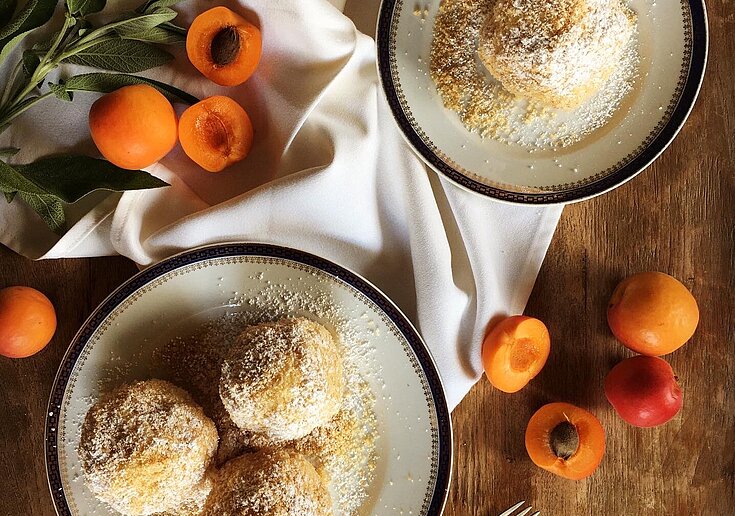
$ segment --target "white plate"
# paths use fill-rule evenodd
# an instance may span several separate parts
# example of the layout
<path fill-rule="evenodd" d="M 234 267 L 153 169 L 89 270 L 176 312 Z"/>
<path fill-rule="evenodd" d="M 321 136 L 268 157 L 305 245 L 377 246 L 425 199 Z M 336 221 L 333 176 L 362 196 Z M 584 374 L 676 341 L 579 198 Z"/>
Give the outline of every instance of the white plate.
<path fill-rule="evenodd" d="M 558 150 L 529 153 L 526 149 L 470 133 L 462 124 L 457 114 L 445 108 L 428 71 L 433 28 L 440 0 L 383 0 L 377 29 L 378 63 L 382 86 L 395 118 L 408 142 L 429 165 L 459 185 L 486 196 L 517 203 L 550 204 L 581 200 L 607 191 L 623 183 L 644 169 L 664 150 L 677 134 L 692 108 L 702 81 L 706 61 L 708 40 L 706 11 L 702 0 L 630 0 L 630 7 L 638 13 L 639 75 L 632 92 L 627 95 L 618 111 L 609 122 L 574 145 Z"/>
<path fill-rule="evenodd" d="M 89 406 L 104 390 L 128 380 L 155 377 L 157 372 L 151 369 L 155 350 L 190 325 L 203 323 L 244 306 L 233 301 L 254 298 L 266 288 L 283 290 L 284 294 L 326 299 L 348 318 L 358 340 L 370 346 L 370 359 L 360 366 L 375 396 L 378 436 L 376 443 L 377 464 L 368 497 L 359 514 L 439 514 L 445 502 L 450 481 L 452 449 L 451 424 L 440 378 L 429 352 L 414 328 L 396 306 L 366 280 L 326 260 L 295 250 L 264 244 L 233 244 L 207 247 L 180 254 L 143 271 L 126 282 L 96 309 L 75 337 L 61 365 L 50 398 L 46 426 L 46 452 L 48 480 L 58 515 L 113 514 L 85 486 L 77 452 L 80 426 Z M 329 312 L 308 314 L 328 325 L 335 315 Z"/>

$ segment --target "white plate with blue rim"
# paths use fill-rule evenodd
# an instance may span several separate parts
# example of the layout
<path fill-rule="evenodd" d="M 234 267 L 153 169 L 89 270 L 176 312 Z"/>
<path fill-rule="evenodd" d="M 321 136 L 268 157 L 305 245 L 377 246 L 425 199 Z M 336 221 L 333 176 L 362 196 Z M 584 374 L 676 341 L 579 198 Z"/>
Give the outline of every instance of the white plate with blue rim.
<path fill-rule="evenodd" d="M 49 401 L 45 439 L 48 482 L 58 515 L 117 514 L 110 507 L 97 500 L 85 484 L 78 453 L 80 426 L 89 407 L 103 392 L 127 381 L 159 377 L 157 351 L 188 328 L 198 326 L 226 315 L 251 309 L 261 303 L 276 304 L 281 316 L 305 315 L 332 328 L 348 325 L 350 345 L 361 345 L 359 368 L 372 393 L 376 433 L 372 479 L 357 514 L 439 514 L 444 507 L 449 488 L 452 459 L 451 421 L 441 381 L 432 357 L 411 323 L 385 295 L 363 278 L 328 260 L 297 250 L 272 245 L 243 243 L 211 246 L 185 252 L 142 271 L 119 287 L 95 310 L 76 335 L 60 366 Z"/>
<path fill-rule="evenodd" d="M 627 3 L 637 16 L 637 35 L 634 42 L 638 62 L 628 82 L 629 89 L 608 121 L 571 145 L 551 149 L 533 148 L 497 138 L 484 137 L 464 125 L 458 113 L 446 108 L 429 71 L 434 28 L 442 0 L 382 0 L 377 30 L 378 64 L 382 87 L 395 119 L 408 143 L 429 166 L 460 186 L 487 197 L 520 204 L 556 204 L 583 200 L 611 190 L 637 175 L 655 160 L 675 138 L 691 111 L 701 86 L 707 58 L 708 44 L 707 16 L 703 0 L 631 0 Z M 468 6 L 494 0 L 474 0 L 463 4 Z"/>

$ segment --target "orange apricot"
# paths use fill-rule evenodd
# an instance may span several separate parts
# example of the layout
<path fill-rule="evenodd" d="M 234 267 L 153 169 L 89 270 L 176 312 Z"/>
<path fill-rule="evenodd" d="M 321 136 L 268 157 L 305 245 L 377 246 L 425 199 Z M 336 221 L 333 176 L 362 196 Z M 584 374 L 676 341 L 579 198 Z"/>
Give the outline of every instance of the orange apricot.
<path fill-rule="evenodd" d="M 537 319 L 520 315 L 505 318 L 496 325 L 484 339 L 482 349 L 482 358 L 486 376 L 495 387 L 504 392 L 511 393 L 519 391 L 533 378 L 539 373 L 545 364 L 550 351 L 550 338 L 548 330 L 542 321 Z"/>
<path fill-rule="evenodd" d="M 11 358 L 23 358 L 33 355 L 45 347 L 54 335 L 56 328 L 56 315 L 53 305 L 45 295 L 33 288 L 21 286 L 12 286 L 0 290 L 0 355 Z"/>
<path fill-rule="evenodd" d="M 588 477 L 598 468 L 605 451 L 605 432 L 599 420 L 590 412 L 570 404 L 557 402 L 544 405 L 530 418 L 525 435 L 525 445 L 530 458 L 537 466 L 567 479 L 578 480 Z"/>
<path fill-rule="evenodd" d="M 695 332 L 699 319 L 699 309 L 696 301 L 688 289 L 676 279 L 666 274 L 658 272 L 644 272 L 629 277 L 621 282 L 614 291 L 608 306 L 607 317 L 610 328 L 617 339 L 630 349 L 643 355 L 658 356 L 672 352 L 687 342 Z"/>
<path fill-rule="evenodd" d="M 243 83 L 253 74 L 259 62 L 262 50 L 262 40 L 260 31 L 257 27 L 226 7 L 218 6 L 205 11 L 195 18 L 188 30 L 186 41 L 186 49 L 189 60 L 205 77 L 222 86 L 235 86 Z"/>
<path fill-rule="evenodd" d="M 103 156 L 109 161 L 122 168 L 134 170 L 147 167 L 160 160 L 175 146 L 177 138 L 177 119 L 173 107 L 163 94 L 151 86 L 142 84 L 123 87 L 103 96 L 92 104 L 89 115 L 89 125 L 92 139 Z"/>
<path fill-rule="evenodd" d="M 223 96 L 214 96 L 203 100 L 187 109 L 181 116 L 179 124 L 179 139 L 184 152 L 196 163 L 209 172 L 218 172 L 232 164 L 243 160 L 249 153 L 253 140 L 253 127 L 249 117 L 243 108 L 231 98 Z"/>

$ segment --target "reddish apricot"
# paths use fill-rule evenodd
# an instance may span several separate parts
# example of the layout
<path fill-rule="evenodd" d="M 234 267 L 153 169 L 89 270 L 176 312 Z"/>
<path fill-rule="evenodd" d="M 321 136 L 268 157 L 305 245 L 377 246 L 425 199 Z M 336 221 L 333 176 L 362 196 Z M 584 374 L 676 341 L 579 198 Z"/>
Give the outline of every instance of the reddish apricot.
<path fill-rule="evenodd" d="M 218 172 L 230 165 L 244 159 L 251 149 L 253 138 L 253 129 L 251 121 L 244 109 L 236 102 L 228 97 L 214 95 L 190 107 L 182 114 L 179 124 L 179 139 L 184 152 L 195 162 L 209 172 Z"/>
<path fill-rule="evenodd" d="M 659 272 L 644 272 L 632 276 L 622 281 L 616 288 L 608 305 L 607 316 L 609 325 L 616 338 L 631 350 L 644 355 L 657 356 L 669 353 L 679 348 L 693 336 L 699 320 L 699 312 L 696 300 L 685 286 L 673 277 Z"/>
<path fill-rule="evenodd" d="M 0 355 L 12 358 L 23 358 L 33 355 L 45 347 L 54 335 L 56 328 L 56 315 L 53 305 L 45 295 L 33 288 L 20 286 L 13 286 L 0 290 Z"/>
<path fill-rule="evenodd" d="M 673 370 L 667 362 L 657 357 L 635 356 L 618 363 L 607 375 L 604 388 L 606 396 L 613 407 L 623 420 L 637 427 L 651 427 L 660 425 L 669 421 L 680 411 L 683 401 L 682 393 Z"/>
<path fill-rule="evenodd" d="M 159 91 L 148 85 L 131 85 L 119 89 L 103 96 L 92 105 L 89 115 L 89 125 L 92 138 L 95 144 L 104 157 L 117 166 L 127 169 L 138 169 L 150 166 L 162 158 L 175 146 L 177 138 L 177 119 L 172 105 Z"/>
<path fill-rule="evenodd" d="M 549 333 L 544 323 L 537 319 L 519 315 L 506 318 L 496 325 L 485 338 L 482 347 L 482 358 L 486 376 L 494 386 L 502 391 L 509 393 L 517 392 L 539 373 L 545 364 L 550 350 L 550 338 Z"/>
<path fill-rule="evenodd" d="M 215 83 L 225 86 L 235 86 L 243 83 L 253 74 L 259 62 L 262 50 L 261 34 L 258 28 L 223 5 L 208 10 L 196 17 L 189 28 L 186 40 L 186 50 L 190 61 L 202 74 Z"/>
<path fill-rule="evenodd" d="M 590 476 L 600 464 L 605 451 L 605 432 L 598 419 L 588 411 L 567 403 L 550 403 L 540 408 L 531 418 L 526 429 L 525 444 L 530 458 L 537 466 L 568 479 L 579 480 Z"/>

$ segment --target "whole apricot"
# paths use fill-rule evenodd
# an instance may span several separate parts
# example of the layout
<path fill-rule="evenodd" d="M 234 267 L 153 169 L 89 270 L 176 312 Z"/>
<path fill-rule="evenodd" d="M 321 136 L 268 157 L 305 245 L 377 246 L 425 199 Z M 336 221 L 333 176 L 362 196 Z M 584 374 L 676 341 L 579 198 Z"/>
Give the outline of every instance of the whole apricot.
<path fill-rule="evenodd" d="M 670 365 L 659 357 L 635 356 L 624 360 L 615 366 L 608 374 L 605 381 L 604 389 L 607 398 L 620 417 L 632 425 L 640 427 L 653 427 L 665 423 L 674 417 L 682 408 L 683 396 L 675 375 Z"/>
<path fill-rule="evenodd" d="M 659 272 L 644 272 L 629 277 L 621 282 L 614 291 L 608 306 L 607 317 L 610 328 L 617 339 L 630 349 L 641 354 L 651 356 L 660 356 L 676 350 L 689 340 L 695 332 L 699 319 L 699 312 L 696 300 L 685 286 L 673 277 Z"/>
<path fill-rule="evenodd" d="M 89 125 L 92 139 L 103 156 L 112 163 L 122 168 L 133 170 L 148 167 L 161 159 L 175 146 L 177 139 L 177 118 L 172 106 L 163 94 L 151 86 L 142 84 L 123 87 L 103 96 L 92 104 L 89 115 Z"/>
<path fill-rule="evenodd" d="M 56 315 L 53 305 L 45 295 L 33 288 L 21 286 L 12 286 L 0 290 L 0 355 L 11 358 L 23 358 L 33 355 L 45 347 L 54 335 L 56 328 Z"/>

